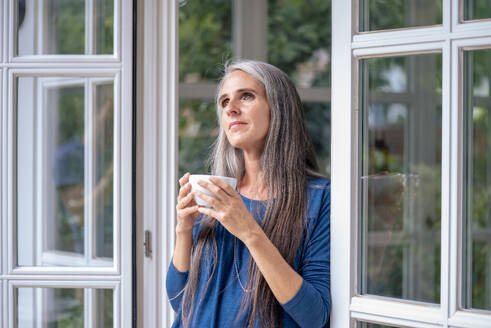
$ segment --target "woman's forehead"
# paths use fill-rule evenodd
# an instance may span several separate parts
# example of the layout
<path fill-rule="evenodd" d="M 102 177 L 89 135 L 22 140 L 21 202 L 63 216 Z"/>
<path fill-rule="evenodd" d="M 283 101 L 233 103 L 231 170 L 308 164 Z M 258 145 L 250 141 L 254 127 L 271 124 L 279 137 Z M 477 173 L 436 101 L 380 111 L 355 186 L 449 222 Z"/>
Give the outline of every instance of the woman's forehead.
<path fill-rule="evenodd" d="M 264 90 L 264 88 L 260 82 L 249 74 L 241 70 L 235 70 L 228 75 L 225 79 L 223 83 L 220 91 L 220 95 L 225 94 L 232 93 L 237 90 L 244 89 L 253 89 L 259 92 Z"/>

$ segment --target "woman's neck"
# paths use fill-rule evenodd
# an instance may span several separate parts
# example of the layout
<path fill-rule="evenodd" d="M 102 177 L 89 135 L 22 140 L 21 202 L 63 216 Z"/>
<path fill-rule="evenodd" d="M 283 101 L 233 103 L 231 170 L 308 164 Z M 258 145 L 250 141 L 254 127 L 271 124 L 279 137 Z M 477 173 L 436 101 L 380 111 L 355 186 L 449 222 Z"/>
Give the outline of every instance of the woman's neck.
<path fill-rule="evenodd" d="M 249 153 L 244 152 L 245 172 L 244 176 L 241 181 L 239 187 L 239 192 L 246 197 L 253 199 L 263 200 L 267 199 L 268 195 L 268 191 L 266 187 L 262 178 L 262 169 L 260 163 L 260 155 L 256 154 L 253 155 Z"/>

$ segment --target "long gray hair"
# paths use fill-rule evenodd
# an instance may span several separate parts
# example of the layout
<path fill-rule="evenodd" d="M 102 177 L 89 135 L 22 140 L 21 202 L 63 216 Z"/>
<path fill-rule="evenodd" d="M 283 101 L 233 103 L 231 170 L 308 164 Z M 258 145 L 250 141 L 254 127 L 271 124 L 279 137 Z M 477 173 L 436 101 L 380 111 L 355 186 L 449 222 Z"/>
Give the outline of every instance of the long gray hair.
<path fill-rule="evenodd" d="M 274 66 L 263 62 L 248 60 L 239 60 L 226 65 L 224 74 L 217 88 L 217 113 L 219 121 L 223 111 L 218 103 L 219 94 L 224 82 L 231 73 L 238 70 L 248 73 L 264 86 L 270 109 L 270 125 L 260 161 L 262 172 L 261 179 L 268 192 L 265 215 L 262 222 L 262 228 L 287 262 L 293 267 L 295 257 L 305 230 L 307 210 L 306 189 L 308 176 L 317 176 L 318 167 L 313 148 L 305 128 L 303 106 L 293 83 L 284 72 Z M 248 315 L 247 327 L 254 327 L 257 315 L 261 327 L 282 327 L 282 309 L 251 256 L 249 262 L 248 279 L 240 310 L 236 319 L 244 312 Z M 215 270 L 217 261 L 217 249 L 215 235 L 216 219 L 207 218 L 201 221 L 202 225 L 193 248 L 189 276 L 183 297 L 183 309 L 181 319 L 185 327 L 189 326 L 195 304 L 201 260 L 205 257 L 212 260 L 211 273 L 199 302 L 203 299 Z M 245 173 L 244 155 L 241 149 L 235 148 L 229 143 L 223 127 L 220 126 L 219 135 L 213 146 L 209 161 L 213 174 L 234 177 L 240 182 Z"/>

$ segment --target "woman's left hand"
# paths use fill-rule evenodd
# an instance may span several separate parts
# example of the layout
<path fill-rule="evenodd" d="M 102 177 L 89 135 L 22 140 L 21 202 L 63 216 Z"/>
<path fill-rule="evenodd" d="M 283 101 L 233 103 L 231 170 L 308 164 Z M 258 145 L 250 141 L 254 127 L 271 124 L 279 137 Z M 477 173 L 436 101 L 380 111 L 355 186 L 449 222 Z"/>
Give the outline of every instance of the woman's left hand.
<path fill-rule="evenodd" d="M 196 195 L 210 204 L 212 208 L 201 207 L 197 208 L 200 213 L 213 217 L 219 221 L 228 231 L 234 235 L 244 243 L 251 237 L 257 234 L 261 229 L 259 225 L 248 210 L 239 194 L 227 183 L 218 178 L 210 177 L 210 183 L 205 181 L 199 181 L 198 184 L 212 193 L 214 197 L 208 195 L 200 191 L 196 191 Z"/>

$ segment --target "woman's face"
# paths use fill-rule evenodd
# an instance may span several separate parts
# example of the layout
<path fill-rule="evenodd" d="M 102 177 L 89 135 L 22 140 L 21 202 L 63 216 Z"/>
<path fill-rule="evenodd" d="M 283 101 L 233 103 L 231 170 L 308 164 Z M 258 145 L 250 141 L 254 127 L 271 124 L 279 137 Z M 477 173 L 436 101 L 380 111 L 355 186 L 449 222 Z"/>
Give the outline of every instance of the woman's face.
<path fill-rule="evenodd" d="M 221 89 L 218 103 L 222 110 L 221 119 L 222 126 L 230 143 L 234 147 L 239 148 L 247 152 L 262 152 L 266 137 L 268 133 L 270 122 L 270 109 L 267 101 L 265 89 L 260 82 L 244 71 L 236 70 L 231 73 L 225 80 Z"/>

